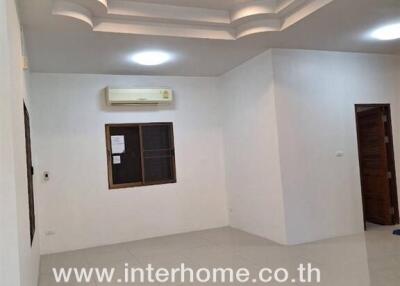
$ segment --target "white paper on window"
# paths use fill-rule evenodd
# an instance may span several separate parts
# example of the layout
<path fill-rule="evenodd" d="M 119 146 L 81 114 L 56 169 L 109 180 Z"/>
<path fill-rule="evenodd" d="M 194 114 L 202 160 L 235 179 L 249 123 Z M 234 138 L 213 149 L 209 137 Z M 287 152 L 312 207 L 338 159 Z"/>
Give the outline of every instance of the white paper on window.
<path fill-rule="evenodd" d="M 112 154 L 121 154 L 125 152 L 125 136 L 121 135 L 117 135 L 115 136 L 111 136 L 111 144 Z"/>
<path fill-rule="evenodd" d="M 118 165 L 121 164 L 121 156 L 113 156 L 113 163 L 114 165 Z"/>

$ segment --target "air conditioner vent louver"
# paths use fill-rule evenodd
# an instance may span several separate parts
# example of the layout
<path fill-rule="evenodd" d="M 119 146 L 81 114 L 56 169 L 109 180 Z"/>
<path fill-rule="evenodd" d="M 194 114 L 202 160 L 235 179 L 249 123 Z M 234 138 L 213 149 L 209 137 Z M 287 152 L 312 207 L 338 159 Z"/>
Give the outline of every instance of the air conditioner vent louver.
<path fill-rule="evenodd" d="M 107 88 L 106 93 L 107 101 L 108 105 L 139 105 L 148 104 L 152 105 L 159 104 L 170 104 L 173 100 L 173 93 L 171 89 L 119 89 Z"/>

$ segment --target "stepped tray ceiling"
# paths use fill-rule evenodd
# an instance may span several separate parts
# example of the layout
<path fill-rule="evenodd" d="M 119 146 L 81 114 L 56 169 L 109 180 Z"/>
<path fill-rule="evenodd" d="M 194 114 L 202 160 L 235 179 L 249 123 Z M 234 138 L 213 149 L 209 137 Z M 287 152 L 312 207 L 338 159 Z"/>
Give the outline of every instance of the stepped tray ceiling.
<path fill-rule="evenodd" d="M 287 28 L 334 0 L 250 0 L 232 1 L 154 1 L 114 0 L 55 0 L 53 10 L 54 15 L 66 16 L 86 23 L 96 32 L 122 33 L 143 35 L 166 36 L 228 40 L 235 40 L 252 34 L 270 32 L 278 32 Z"/>
<path fill-rule="evenodd" d="M 388 41 L 381 41 L 371 38 L 371 32 L 380 27 L 400 21 L 400 0 L 258 0 L 74 0 L 17 0 L 19 4 L 20 16 L 23 27 L 30 70 L 34 72 L 145 75 L 219 76 L 270 48 L 301 49 L 390 54 L 400 54 L 400 40 Z M 161 51 L 170 55 L 170 61 L 158 66 L 143 66 L 132 60 L 134 55 L 147 51 Z"/>

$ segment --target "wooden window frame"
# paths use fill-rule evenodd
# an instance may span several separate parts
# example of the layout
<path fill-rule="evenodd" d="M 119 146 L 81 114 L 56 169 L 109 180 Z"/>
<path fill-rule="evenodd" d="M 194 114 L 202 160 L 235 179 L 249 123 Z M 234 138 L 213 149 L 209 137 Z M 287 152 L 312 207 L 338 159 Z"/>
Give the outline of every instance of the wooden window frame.
<path fill-rule="evenodd" d="M 177 182 L 176 175 L 175 150 L 174 140 L 173 123 L 171 122 L 154 122 L 150 123 L 133 123 L 111 124 L 106 124 L 105 127 L 106 140 L 107 158 L 108 179 L 109 189 L 112 190 L 140 187 L 146 186 L 168 184 L 172 184 Z M 120 184 L 114 184 L 113 179 L 112 155 L 111 146 L 111 134 L 110 130 L 114 127 L 134 127 L 139 129 L 140 151 L 141 155 L 140 158 L 141 162 L 142 182 L 136 182 Z M 144 152 L 143 141 L 142 128 L 148 126 L 159 126 L 161 125 L 165 125 L 169 126 L 170 138 L 171 142 L 170 143 L 171 148 L 169 149 L 171 152 L 171 163 L 172 179 L 166 180 L 147 182 L 145 178 Z"/>

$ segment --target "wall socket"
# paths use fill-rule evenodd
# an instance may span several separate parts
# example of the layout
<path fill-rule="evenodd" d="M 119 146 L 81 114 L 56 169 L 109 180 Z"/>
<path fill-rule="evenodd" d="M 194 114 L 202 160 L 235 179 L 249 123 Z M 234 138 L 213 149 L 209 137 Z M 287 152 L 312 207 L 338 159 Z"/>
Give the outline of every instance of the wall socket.
<path fill-rule="evenodd" d="M 337 151 L 336 153 L 336 157 L 340 158 L 343 157 L 344 157 L 344 152 L 342 151 Z"/>
<path fill-rule="evenodd" d="M 53 236 L 57 234 L 53 231 L 46 231 L 45 234 L 47 236 Z"/>

